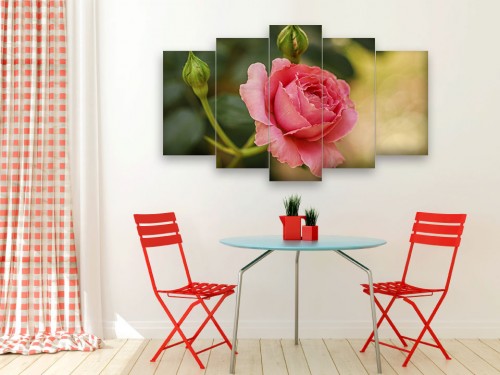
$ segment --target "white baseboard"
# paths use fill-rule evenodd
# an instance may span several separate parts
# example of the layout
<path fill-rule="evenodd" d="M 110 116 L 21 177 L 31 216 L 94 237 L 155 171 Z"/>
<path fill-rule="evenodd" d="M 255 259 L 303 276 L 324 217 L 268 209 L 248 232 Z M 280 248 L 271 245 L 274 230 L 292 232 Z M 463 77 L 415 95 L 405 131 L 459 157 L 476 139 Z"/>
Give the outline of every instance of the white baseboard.
<path fill-rule="evenodd" d="M 371 321 L 299 321 L 299 336 L 304 339 L 309 338 L 366 338 L 371 331 Z M 117 320 L 115 321 L 104 321 L 104 338 L 164 338 L 173 327 L 168 321 L 131 321 Z M 458 321 L 451 321 L 445 322 L 441 321 L 431 325 L 439 338 L 500 338 L 500 322 Z M 294 321 L 247 321 L 241 320 L 239 325 L 238 338 L 293 338 L 294 332 Z M 407 321 L 398 323 L 398 327 L 402 333 L 408 336 L 416 336 L 423 326 L 417 321 Z M 210 338 L 218 337 L 218 333 L 210 322 L 199 337 Z M 188 335 L 197 329 L 201 322 L 187 321 L 183 325 L 183 329 Z M 230 339 L 233 331 L 233 323 L 228 321 L 218 321 Z M 389 327 L 382 327 L 379 331 L 380 337 L 394 337 Z"/>

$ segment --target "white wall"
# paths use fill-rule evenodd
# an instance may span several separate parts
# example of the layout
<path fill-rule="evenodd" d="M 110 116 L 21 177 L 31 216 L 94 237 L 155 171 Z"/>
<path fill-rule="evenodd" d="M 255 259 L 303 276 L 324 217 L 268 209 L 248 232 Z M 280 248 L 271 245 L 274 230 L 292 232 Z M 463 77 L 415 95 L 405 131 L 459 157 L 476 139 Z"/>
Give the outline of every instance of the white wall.
<path fill-rule="evenodd" d="M 388 239 L 386 247 L 355 252 L 357 259 L 371 267 L 377 280 L 400 277 L 412 219 L 416 210 L 469 213 L 450 294 L 433 325 L 442 336 L 463 337 L 500 337 L 499 248 L 497 236 L 500 226 L 499 116 L 496 112 L 500 98 L 500 54 L 498 46 L 500 2 L 493 0 L 392 0 L 310 1 L 160 0 L 106 0 L 97 4 L 100 82 L 101 208 L 103 320 L 107 337 L 164 337 L 166 317 L 153 296 L 131 214 L 172 210 L 177 212 L 195 279 L 236 282 L 238 270 L 258 255 L 257 251 L 228 248 L 218 243 L 219 238 L 244 234 L 273 234 L 281 230 L 277 216 L 282 213 L 282 197 L 298 192 L 306 203 L 320 208 L 320 229 L 323 233 L 363 235 Z M 214 49 L 216 37 L 266 37 L 269 24 L 322 24 L 325 37 L 376 37 L 377 49 L 429 50 L 429 157 L 378 157 L 375 170 L 327 170 L 322 183 L 270 183 L 266 170 L 216 170 L 213 159 L 206 157 L 162 157 L 162 51 Z M 368 299 L 360 290 L 359 283 L 365 282 L 365 275 L 336 255 L 313 253 L 301 257 L 301 336 L 306 337 L 361 337 L 367 334 L 370 320 Z M 241 317 L 241 337 L 291 337 L 293 333 L 293 254 L 274 254 L 247 274 Z M 234 297 L 218 313 L 219 320 L 230 330 L 233 315 Z M 417 326 L 417 317 L 402 308 L 394 313 L 411 329 Z M 177 279 L 177 274 L 168 265 L 164 269 L 166 281 Z M 174 303 L 176 313 L 186 304 L 181 300 Z M 439 280 L 436 274 L 428 272 L 428 280 Z M 424 260 L 421 271 L 429 271 Z"/>

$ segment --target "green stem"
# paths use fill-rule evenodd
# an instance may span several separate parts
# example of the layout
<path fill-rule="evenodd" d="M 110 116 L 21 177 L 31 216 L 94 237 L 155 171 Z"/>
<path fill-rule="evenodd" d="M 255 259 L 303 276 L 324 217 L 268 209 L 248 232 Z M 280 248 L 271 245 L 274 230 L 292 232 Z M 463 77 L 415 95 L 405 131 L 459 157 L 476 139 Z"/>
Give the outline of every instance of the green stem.
<path fill-rule="evenodd" d="M 239 151 L 238 147 L 233 143 L 223 130 L 216 120 L 211 109 L 206 97 L 200 99 L 201 103 L 206 114 L 210 122 L 217 134 L 226 145 L 233 150 L 238 153 Z"/>
<path fill-rule="evenodd" d="M 235 156 L 232 161 L 228 164 L 228 168 L 235 168 L 239 162 L 242 158 L 241 154 L 240 156 Z"/>
<path fill-rule="evenodd" d="M 257 134 L 253 133 L 248 139 L 244 145 L 243 145 L 242 149 L 246 149 L 250 147 L 250 146 L 254 144 L 255 139 L 255 135 Z"/>
<path fill-rule="evenodd" d="M 218 149 L 226 153 L 234 156 L 238 156 L 240 153 L 239 151 L 235 151 L 222 145 L 211 138 L 207 136 L 204 136 L 204 139 L 209 143 Z"/>
<path fill-rule="evenodd" d="M 267 145 L 262 145 L 264 146 L 258 146 L 244 149 L 240 150 L 241 155 L 245 158 L 259 154 L 265 151 L 267 151 L 268 147 Z"/>

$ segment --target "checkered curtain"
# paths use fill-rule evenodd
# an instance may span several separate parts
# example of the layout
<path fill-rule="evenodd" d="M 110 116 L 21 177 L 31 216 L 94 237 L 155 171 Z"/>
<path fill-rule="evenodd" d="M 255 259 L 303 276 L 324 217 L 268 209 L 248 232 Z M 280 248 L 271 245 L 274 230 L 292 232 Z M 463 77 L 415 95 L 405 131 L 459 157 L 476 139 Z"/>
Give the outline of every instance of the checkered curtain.
<path fill-rule="evenodd" d="M 65 8 L 65 0 L 0 0 L 1 18 L 0 40 L 1 46 L 0 186 L 0 354 L 9 352 L 27 354 L 73 350 L 92 351 L 101 345 L 100 339 L 83 331 L 81 324 L 77 262 L 72 221 L 67 150 L 67 117 L 66 96 L 67 86 Z"/>

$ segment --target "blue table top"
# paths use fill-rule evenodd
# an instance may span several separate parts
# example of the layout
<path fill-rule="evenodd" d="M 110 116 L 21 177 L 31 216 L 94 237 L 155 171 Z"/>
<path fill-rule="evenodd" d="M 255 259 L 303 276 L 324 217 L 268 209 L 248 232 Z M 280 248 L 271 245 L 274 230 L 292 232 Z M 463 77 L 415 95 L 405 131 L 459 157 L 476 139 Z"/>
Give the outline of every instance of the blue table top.
<path fill-rule="evenodd" d="M 284 241 L 281 235 L 269 235 L 265 236 L 251 236 L 224 238 L 220 240 L 221 243 L 229 246 L 243 248 L 265 250 L 301 251 L 353 250 L 376 247 L 385 244 L 386 240 L 364 237 L 339 236 L 327 235 L 320 235 L 318 241 Z"/>

